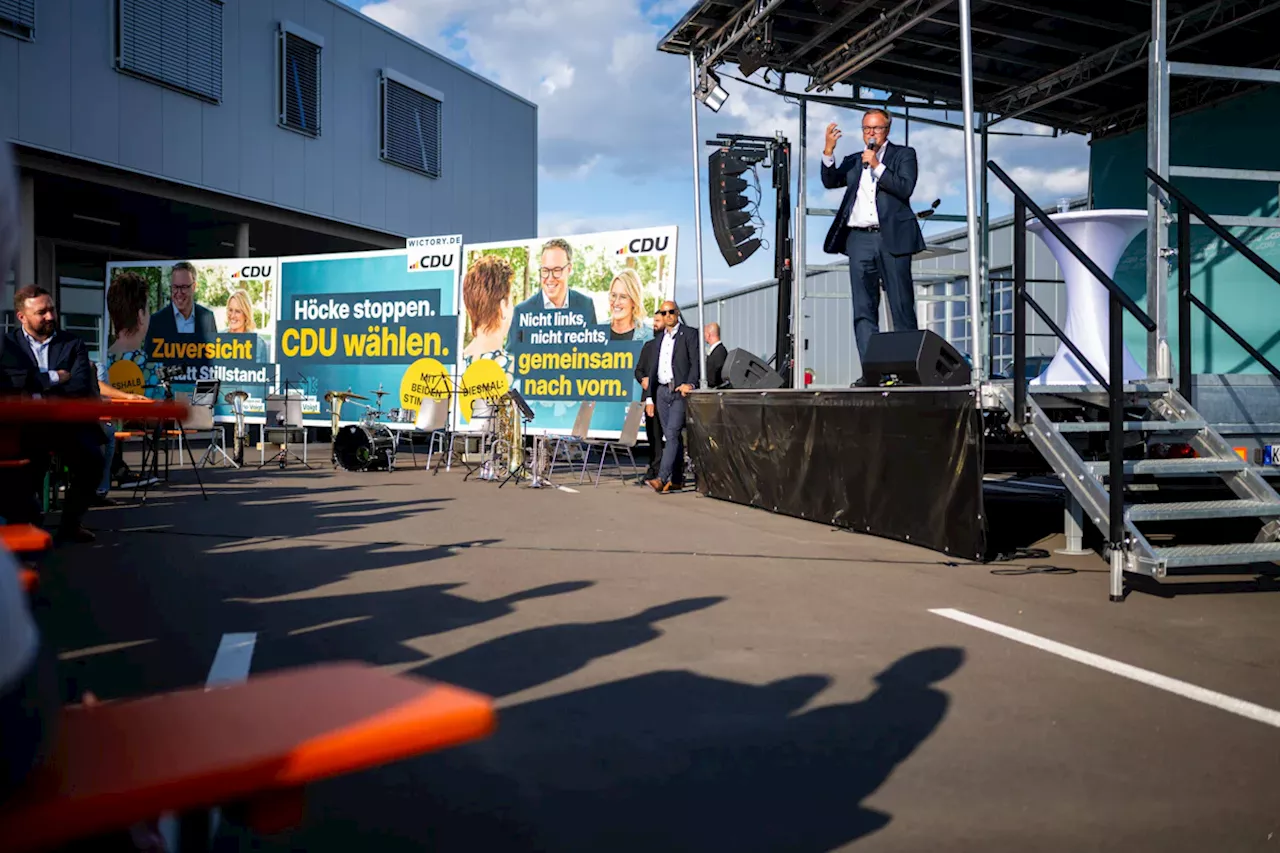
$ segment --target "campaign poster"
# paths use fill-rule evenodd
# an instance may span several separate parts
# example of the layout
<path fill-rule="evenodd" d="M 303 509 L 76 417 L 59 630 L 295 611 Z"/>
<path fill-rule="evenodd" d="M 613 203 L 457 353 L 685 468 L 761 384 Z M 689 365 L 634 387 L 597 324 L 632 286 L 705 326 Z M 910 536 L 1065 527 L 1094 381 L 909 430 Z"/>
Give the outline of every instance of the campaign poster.
<path fill-rule="evenodd" d="M 465 266 L 460 290 L 459 335 L 462 345 L 456 428 L 471 432 L 483 426 L 475 416 L 474 401 L 495 399 L 514 387 L 528 401 L 535 417 L 526 430 L 530 434 L 568 434 L 583 400 L 597 401 L 589 435 L 593 437 L 618 437 L 629 402 L 643 398 L 635 370 L 644 342 L 653 338 L 653 312 L 674 293 L 677 227 L 652 228 L 464 246 Z"/>
<path fill-rule="evenodd" d="M 220 384 L 214 415 L 218 422 L 234 422 L 234 411 L 224 396 L 237 389 L 248 395 L 243 408 L 250 419 L 263 414 L 265 393 L 275 383 L 274 334 L 278 262 L 274 257 L 167 261 L 117 262 L 107 264 L 106 312 L 109 328 L 107 363 L 109 383 L 120 389 L 161 399 L 167 393 L 190 392 L 197 381 L 218 380 Z"/>
<path fill-rule="evenodd" d="M 412 423 L 424 396 L 444 398 L 451 392 L 457 356 L 456 290 L 461 258 L 461 236 L 411 238 L 406 249 L 281 258 L 277 360 L 280 368 L 278 390 L 302 391 L 304 425 L 329 426 L 336 405 L 340 423 L 356 422 L 371 411 L 378 421 Z M 334 400 L 334 392 L 349 392 L 362 399 Z"/>

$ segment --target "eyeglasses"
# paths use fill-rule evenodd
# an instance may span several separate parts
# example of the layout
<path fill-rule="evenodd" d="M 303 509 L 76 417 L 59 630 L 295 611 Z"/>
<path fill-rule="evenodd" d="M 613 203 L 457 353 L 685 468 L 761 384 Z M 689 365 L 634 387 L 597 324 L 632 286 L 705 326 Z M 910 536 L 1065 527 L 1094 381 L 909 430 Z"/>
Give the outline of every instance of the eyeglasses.
<path fill-rule="evenodd" d="M 862 129 L 864 132 L 871 131 L 876 132 L 884 130 L 887 130 L 888 125 L 868 126 L 863 124 Z"/>
<path fill-rule="evenodd" d="M 544 279 L 553 276 L 557 278 L 563 277 L 570 268 L 571 265 L 566 265 L 552 268 L 543 267 L 539 269 L 540 277 Z"/>
<path fill-rule="evenodd" d="M 674 310 L 659 310 L 655 313 L 659 316 L 674 315 L 678 314 L 678 311 L 673 309 Z"/>
<path fill-rule="evenodd" d="M 182 292 L 189 291 L 193 289 L 193 285 L 171 285 L 170 290 L 176 292 Z"/>

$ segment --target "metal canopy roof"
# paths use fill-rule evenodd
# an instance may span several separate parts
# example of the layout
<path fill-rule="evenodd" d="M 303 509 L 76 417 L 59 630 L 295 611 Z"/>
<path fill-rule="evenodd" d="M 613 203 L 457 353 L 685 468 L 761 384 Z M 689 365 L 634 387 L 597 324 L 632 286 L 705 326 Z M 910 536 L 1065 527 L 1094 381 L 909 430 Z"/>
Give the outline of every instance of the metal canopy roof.
<path fill-rule="evenodd" d="M 808 94 L 818 97 L 836 84 L 860 86 L 928 100 L 943 108 L 961 108 L 959 17 L 953 0 L 699 0 L 658 44 L 661 51 L 696 57 L 702 69 L 728 69 L 746 59 L 772 71 L 805 76 Z M 1061 130 L 1102 136 L 1122 133 L 1144 125 L 1148 95 L 1147 67 L 1152 15 L 1151 0 L 972 0 L 974 108 L 997 119 L 1018 117 Z M 1280 30 L 1280 0 L 1168 0 L 1168 57 L 1171 61 L 1274 69 L 1280 66 L 1280 49 L 1272 35 Z M 1171 116 L 1193 111 L 1257 88 L 1261 84 L 1243 80 L 1176 79 L 1171 92 Z"/>

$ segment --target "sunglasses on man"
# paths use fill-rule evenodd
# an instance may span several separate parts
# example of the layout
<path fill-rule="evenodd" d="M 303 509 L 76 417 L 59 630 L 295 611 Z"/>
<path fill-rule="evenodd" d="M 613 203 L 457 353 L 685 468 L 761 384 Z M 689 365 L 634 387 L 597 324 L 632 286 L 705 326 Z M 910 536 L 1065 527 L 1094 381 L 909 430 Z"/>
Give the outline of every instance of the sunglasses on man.
<path fill-rule="evenodd" d="M 678 313 L 676 310 L 660 310 L 655 313 L 659 316 L 674 315 Z"/>

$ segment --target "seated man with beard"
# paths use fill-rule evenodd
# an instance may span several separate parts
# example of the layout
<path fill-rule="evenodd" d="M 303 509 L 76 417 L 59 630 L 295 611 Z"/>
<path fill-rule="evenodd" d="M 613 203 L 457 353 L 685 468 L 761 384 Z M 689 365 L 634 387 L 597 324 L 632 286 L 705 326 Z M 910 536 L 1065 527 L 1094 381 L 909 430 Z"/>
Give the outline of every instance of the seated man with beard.
<path fill-rule="evenodd" d="M 58 328 L 56 308 L 48 291 L 30 284 L 15 293 L 15 312 L 21 326 L 5 337 L 3 357 L 8 386 L 20 393 L 47 398 L 98 398 L 98 379 L 82 340 Z M 52 454 L 57 454 L 71 472 L 57 538 L 64 542 L 92 542 L 95 537 L 80 524 L 93 499 L 103 466 L 102 446 L 106 436 L 97 424 L 54 425 L 43 425 L 22 435 L 22 452 L 32 463 L 24 468 L 29 479 L 14 507 L 6 507 L 9 521 L 39 521 L 40 513 L 38 497 Z"/>

